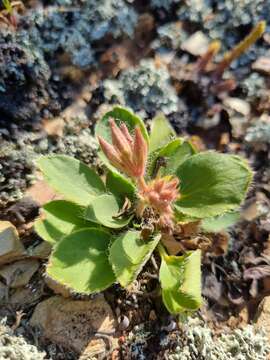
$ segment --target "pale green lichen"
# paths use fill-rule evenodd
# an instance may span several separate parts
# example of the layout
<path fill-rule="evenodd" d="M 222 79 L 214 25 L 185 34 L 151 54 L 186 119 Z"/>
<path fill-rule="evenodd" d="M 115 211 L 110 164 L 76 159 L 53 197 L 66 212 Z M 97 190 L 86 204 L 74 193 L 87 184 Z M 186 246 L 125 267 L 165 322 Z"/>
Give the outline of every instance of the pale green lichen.
<path fill-rule="evenodd" d="M 37 348 L 33 345 L 28 344 L 23 337 L 14 335 L 14 333 L 11 329 L 4 325 L 0 325 L 0 359 L 3 360 L 43 360 L 46 356 L 44 352 L 39 352 Z"/>
<path fill-rule="evenodd" d="M 162 67 L 157 68 L 153 60 L 151 59 L 147 59 L 140 62 L 139 66 L 122 72 L 118 80 L 104 80 L 104 94 L 107 101 L 118 103 L 124 106 L 128 106 L 143 116 L 152 115 L 160 111 L 167 115 L 177 112 L 178 108 L 178 98 L 175 90 L 170 83 L 170 77 L 166 68 Z M 142 114 L 142 108 L 144 111 Z"/>
<path fill-rule="evenodd" d="M 221 335 L 222 336 L 215 337 L 213 332 L 206 324 L 202 324 L 198 319 L 189 319 L 184 332 L 175 351 L 169 355 L 169 360 L 242 360 L 266 360 L 266 356 L 270 353 L 270 348 L 268 342 L 267 337 L 263 331 L 255 330 L 252 325 L 248 325 L 243 329 L 237 329 Z"/>
<path fill-rule="evenodd" d="M 263 143 L 270 144 L 270 122 L 258 121 L 254 124 L 254 125 L 249 127 L 247 130 L 246 136 L 245 137 L 245 141 L 249 143 Z"/>

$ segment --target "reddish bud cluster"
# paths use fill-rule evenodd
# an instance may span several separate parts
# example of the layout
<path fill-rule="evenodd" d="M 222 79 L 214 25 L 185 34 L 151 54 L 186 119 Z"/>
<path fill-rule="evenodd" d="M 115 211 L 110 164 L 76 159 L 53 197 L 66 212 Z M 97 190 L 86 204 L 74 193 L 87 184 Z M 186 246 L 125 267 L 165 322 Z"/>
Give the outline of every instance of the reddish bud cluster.
<path fill-rule="evenodd" d="M 178 185 L 180 181 L 176 178 L 168 177 L 159 178 L 155 179 L 149 183 L 145 182 L 144 178 L 147 160 L 148 148 L 146 141 L 143 136 L 140 128 L 136 126 L 133 139 L 124 122 L 118 127 L 113 119 L 109 120 L 111 131 L 112 145 L 100 137 L 98 138 L 102 150 L 113 166 L 132 178 L 136 181 L 138 188 L 138 193 L 140 200 L 137 206 L 137 214 L 142 217 L 146 207 L 151 207 L 159 217 L 159 227 L 173 229 L 173 214 L 172 203 L 176 200 L 179 195 Z"/>
<path fill-rule="evenodd" d="M 134 140 L 131 136 L 128 129 L 123 122 L 118 128 L 113 118 L 109 120 L 111 129 L 112 145 L 100 137 L 98 138 L 102 150 L 106 156 L 115 167 L 124 173 L 132 178 L 139 178 L 144 176 L 146 166 L 148 147 L 146 142 L 139 127 L 135 127 L 135 131 Z"/>
<path fill-rule="evenodd" d="M 159 225 L 162 227 L 173 227 L 172 220 L 173 214 L 172 203 L 178 198 L 179 194 L 178 186 L 180 181 L 177 178 L 165 177 L 163 178 L 159 178 L 154 180 L 145 186 L 144 190 L 140 194 L 141 199 L 144 204 L 149 206 L 153 208 L 160 216 Z"/>

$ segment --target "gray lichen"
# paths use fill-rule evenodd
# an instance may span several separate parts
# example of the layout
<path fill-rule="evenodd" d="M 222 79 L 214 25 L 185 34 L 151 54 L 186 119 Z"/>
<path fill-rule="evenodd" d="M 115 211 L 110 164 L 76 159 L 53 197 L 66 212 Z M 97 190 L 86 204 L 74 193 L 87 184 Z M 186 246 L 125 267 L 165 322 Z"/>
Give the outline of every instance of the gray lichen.
<path fill-rule="evenodd" d="M 68 155 L 74 157 L 83 162 L 90 165 L 97 165 L 97 155 L 98 145 L 96 140 L 92 134 L 91 130 L 89 126 L 89 122 L 87 118 L 76 118 L 71 122 L 67 123 L 64 129 L 64 132 L 62 137 L 58 139 L 55 145 L 50 144 L 50 151 L 56 153 L 60 153 Z"/>
<path fill-rule="evenodd" d="M 18 144 L 10 143 L 4 141 L 0 139 L 1 143 L 0 152 L 0 208 L 7 203 L 13 201 L 20 199 L 26 189 L 33 181 L 34 177 L 33 178 L 34 162 L 35 154 L 32 149 L 19 146 Z"/>
<path fill-rule="evenodd" d="M 68 55 L 72 63 L 81 68 L 86 68 L 96 63 L 97 54 L 100 50 L 96 49 L 95 42 L 104 38 L 109 35 L 114 38 L 118 38 L 122 36 L 132 36 L 137 20 L 137 14 L 135 10 L 123 0 L 92 0 L 84 1 L 82 5 L 75 0 L 71 1 L 58 1 L 59 6 L 50 6 L 44 9 L 39 8 L 29 14 L 28 19 L 34 29 L 36 26 L 39 30 L 39 37 L 35 36 L 33 39 L 42 50 L 50 56 L 54 58 L 56 50 Z"/>
<path fill-rule="evenodd" d="M 270 122 L 260 121 L 259 119 L 254 125 L 249 127 L 247 130 L 246 136 L 245 137 L 245 141 L 249 143 L 263 143 L 270 144 Z"/>
<path fill-rule="evenodd" d="M 162 67 L 157 68 L 153 60 L 149 59 L 145 59 L 140 62 L 139 66 L 122 72 L 118 80 L 104 80 L 104 94 L 107 101 L 116 102 L 129 107 L 143 116 L 147 114 L 154 115 L 155 113 L 160 111 L 167 115 L 177 112 L 178 108 L 178 98 L 175 90 L 170 83 L 170 77 L 166 68 Z M 142 112 L 143 108 L 145 112 Z"/>
<path fill-rule="evenodd" d="M 189 319 L 183 335 L 179 340 L 179 344 L 174 352 L 169 355 L 169 360 L 193 360 L 197 359 L 204 360 L 265 360 L 270 351 L 270 349 L 267 338 L 264 332 L 256 330 L 256 332 L 252 325 L 248 325 L 243 329 L 237 329 L 215 338 L 212 330 L 204 324 L 200 323 L 197 319 Z"/>
<path fill-rule="evenodd" d="M 33 345 L 28 344 L 21 336 L 15 336 L 12 330 L 6 326 L 0 324 L 0 359 L 3 360 L 7 359 L 8 360 L 43 360 L 46 356 L 44 352 L 39 352 L 37 348 Z"/>
<path fill-rule="evenodd" d="M 201 30 L 205 31 L 212 40 L 218 39 L 222 40 L 222 44 L 224 50 L 228 50 L 243 38 L 246 34 L 246 29 L 249 29 L 263 19 L 269 21 L 268 1 L 262 0 L 244 0 L 240 1 L 230 0 L 219 1 L 213 0 L 187 0 L 179 5 L 178 15 L 181 20 L 187 20 L 200 26 Z M 253 60 L 265 51 L 263 47 L 255 45 L 243 56 L 235 63 L 239 65 L 243 65 Z"/>
<path fill-rule="evenodd" d="M 151 0 L 151 6 L 154 8 L 162 8 L 168 11 L 170 10 L 170 9 L 173 5 L 181 2 L 181 0 Z"/>
<path fill-rule="evenodd" d="M 12 117 L 13 119 L 26 120 L 34 118 L 48 103 L 50 96 L 50 91 L 48 83 L 51 74 L 48 66 L 39 50 L 34 48 L 28 34 L 2 29 L 0 39 L 0 105 L 1 117 Z"/>
<path fill-rule="evenodd" d="M 153 41 L 152 48 L 156 49 L 163 48 L 167 49 L 166 48 L 174 50 L 178 50 L 180 47 L 181 43 L 187 39 L 188 35 L 185 31 L 181 26 L 180 22 L 169 22 L 157 28 L 157 32 L 158 38 Z"/>

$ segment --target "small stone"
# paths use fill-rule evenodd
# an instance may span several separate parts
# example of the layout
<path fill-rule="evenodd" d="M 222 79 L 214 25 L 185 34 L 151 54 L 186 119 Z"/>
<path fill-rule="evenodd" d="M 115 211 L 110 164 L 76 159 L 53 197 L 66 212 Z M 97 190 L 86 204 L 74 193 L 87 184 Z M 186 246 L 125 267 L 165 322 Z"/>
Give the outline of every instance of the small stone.
<path fill-rule="evenodd" d="M 49 257 L 50 253 L 51 253 L 52 247 L 48 242 L 44 241 L 42 241 L 42 242 L 33 248 L 27 249 L 29 256 L 35 257 L 40 259 L 45 260 Z"/>
<path fill-rule="evenodd" d="M 251 110 L 250 105 L 248 102 L 242 99 L 234 97 L 228 97 L 223 100 L 224 105 L 237 112 L 244 116 L 248 116 L 249 115 Z"/>
<path fill-rule="evenodd" d="M 5 266 L 0 269 L 0 276 L 5 279 L 7 285 L 12 288 L 16 288 L 27 285 L 29 282 L 34 273 L 38 270 L 39 266 L 39 262 L 36 260 L 29 259 L 25 259 Z"/>
<path fill-rule="evenodd" d="M 40 327 L 43 333 L 43 337 L 52 341 L 66 348 L 68 348 L 81 354 L 86 350 L 91 340 L 96 339 L 96 333 L 104 334 L 110 338 L 115 332 L 116 323 L 111 309 L 109 305 L 105 300 L 103 295 L 101 294 L 91 300 L 86 301 L 67 299 L 57 296 L 52 297 L 38 304 L 35 309 L 30 322 L 32 326 Z"/>
<path fill-rule="evenodd" d="M 65 124 L 64 120 L 60 117 L 56 117 L 56 118 L 44 121 L 44 125 L 43 127 L 46 132 L 49 136 L 56 136 L 60 137 L 63 136 L 63 132 Z"/>
<path fill-rule="evenodd" d="M 209 45 L 209 40 L 207 36 L 202 32 L 198 31 L 193 34 L 185 41 L 182 43 L 181 48 L 182 50 L 186 51 L 195 56 L 200 56 L 204 54 L 207 50 Z"/>
<path fill-rule="evenodd" d="M 119 330 L 121 331 L 126 330 L 129 326 L 130 322 L 128 317 L 124 315 L 121 315 L 118 320 L 119 325 L 118 326 Z"/>
<path fill-rule="evenodd" d="M 32 305 L 39 301 L 39 299 L 43 296 L 43 292 L 44 284 L 41 282 L 33 287 L 28 286 L 15 289 L 15 292 L 14 292 L 10 295 L 9 300 L 10 304 L 16 305 L 16 306 L 21 308 L 30 305 Z"/>
<path fill-rule="evenodd" d="M 21 258 L 25 256 L 25 249 L 18 236 L 17 230 L 16 229 L 10 222 L 6 221 L 0 221 L 0 265 L 2 265 L 13 261 L 19 258 Z"/>
<path fill-rule="evenodd" d="M 269 75 L 270 73 L 270 58 L 267 56 L 260 56 L 252 65 L 252 69 L 256 71 L 264 73 Z"/>
<path fill-rule="evenodd" d="M 154 321 L 157 320 L 157 316 L 154 310 L 151 310 L 149 315 L 149 319 L 150 321 Z"/>

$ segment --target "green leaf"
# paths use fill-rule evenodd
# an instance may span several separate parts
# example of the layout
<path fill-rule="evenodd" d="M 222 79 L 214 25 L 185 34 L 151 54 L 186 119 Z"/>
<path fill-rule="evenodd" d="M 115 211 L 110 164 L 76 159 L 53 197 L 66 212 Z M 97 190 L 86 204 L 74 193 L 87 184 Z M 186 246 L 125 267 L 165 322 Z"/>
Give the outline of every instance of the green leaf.
<path fill-rule="evenodd" d="M 51 155 L 40 157 L 37 163 L 45 178 L 49 185 L 68 200 L 73 201 L 81 205 L 86 205 L 96 196 L 105 192 L 105 187 L 99 176 L 90 168 L 81 162 L 71 157 L 63 155 Z"/>
<path fill-rule="evenodd" d="M 172 141 L 160 149 L 151 154 L 150 155 L 148 163 L 148 173 L 152 176 L 155 171 L 155 167 L 157 166 L 157 162 L 161 159 L 164 161 L 163 165 L 159 168 L 158 175 L 160 176 L 173 175 L 181 164 L 190 157 L 195 154 L 195 150 L 190 143 L 180 138 L 179 138 Z"/>
<path fill-rule="evenodd" d="M 107 112 L 102 119 L 98 121 L 96 125 L 95 132 L 96 136 L 100 136 L 110 143 L 112 143 L 110 126 L 109 125 L 109 119 L 112 118 L 114 119 L 117 125 L 119 125 L 124 122 L 131 133 L 133 132 L 136 126 L 139 126 L 146 141 L 149 142 L 148 134 L 145 126 L 141 118 L 137 116 L 131 111 L 119 106 L 115 106 L 112 111 Z"/>
<path fill-rule="evenodd" d="M 161 284 L 163 301 L 169 312 L 173 314 L 177 314 L 185 311 L 189 311 L 198 309 L 202 303 L 201 292 L 201 273 L 200 264 L 201 254 L 200 250 L 196 250 L 196 251 L 188 253 L 180 257 L 172 256 L 162 256 L 162 259 L 159 276 Z"/>
<path fill-rule="evenodd" d="M 176 209 L 175 208 L 174 214 L 174 218 L 176 221 L 176 222 L 185 224 L 186 223 L 199 221 L 202 219 L 194 217 L 193 217 L 189 215 L 184 214 L 180 212 Z"/>
<path fill-rule="evenodd" d="M 158 114 L 152 121 L 151 126 L 151 130 L 149 147 L 149 151 L 152 152 L 162 147 L 168 143 L 172 138 L 176 136 L 176 134 L 174 130 L 170 124 L 167 118 L 162 114 Z"/>
<path fill-rule="evenodd" d="M 107 232 L 103 230 L 94 228 L 88 228 L 77 231 L 68 235 L 58 242 L 50 258 L 47 270 L 49 276 L 58 282 L 80 293 L 88 294 L 104 290 L 111 285 L 116 280 L 107 256 L 108 249 L 111 239 L 111 235 Z"/>
<path fill-rule="evenodd" d="M 218 232 L 224 230 L 229 227 L 235 224 L 240 218 L 240 213 L 237 211 L 233 212 L 229 212 L 223 215 L 215 217 L 203 219 L 201 223 L 201 227 L 204 231 L 209 232 Z"/>
<path fill-rule="evenodd" d="M 134 199 L 136 189 L 133 183 L 126 178 L 120 174 L 113 171 L 108 171 L 108 173 L 106 179 L 106 186 L 107 190 L 120 199 L 123 200 L 127 197 L 131 200 Z"/>
<path fill-rule="evenodd" d="M 35 230 L 41 238 L 42 237 L 45 241 L 54 244 L 58 241 L 63 237 L 80 228 L 90 227 L 92 224 L 82 218 L 84 212 L 84 208 L 74 203 L 63 200 L 57 200 L 47 203 L 43 208 L 43 212 L 45 216 L 45 220 L 39 219 L 35 222 Z"/>
<path fill-rule="evenodd" d="M 109 260 L 112 266 L 114 272 L 119 283 L 124 287 L 128 286 L 129 284 L 133 282 L 145 264 L 147 262 L 158 243 L 160 239 L 160 235 L 159 234 L 152 238 L 146 241 L 140 238 L 140 231 L 129 231 L 118 236 L 114 241 L 110 249 Z"/>
<path fill-rule="evenodd" d="M 245 197 L 247 191 L 252 179 L 252 172 L 246 162 L 235 156 L 225 154 L 221 154 L 213 152 L 205 152 L 194 155 L 183 162 L 177 170 L 176 173 L 180 180 L 180 199 L 176 201 L 175 208 L 181 213 L 199 218 L 205 218 L 219 215 L 223 213 L 234 209 L 240 206 Z"/>
<path fill-rule="evenodd" d="M 120 212 L 121 208 L 118 201 L 113 195 L 109 194 L 105 194 L 95 198 L 91 203 L 86 209 L 84 214 L 84 218 L 89 221 L 103 225 L 110 228 L 119 228 L 123 227 L 127 225 L 131 219 L 131 216 L 127 217 L 122 217 L 116 218 L 115 216 Z"/>

